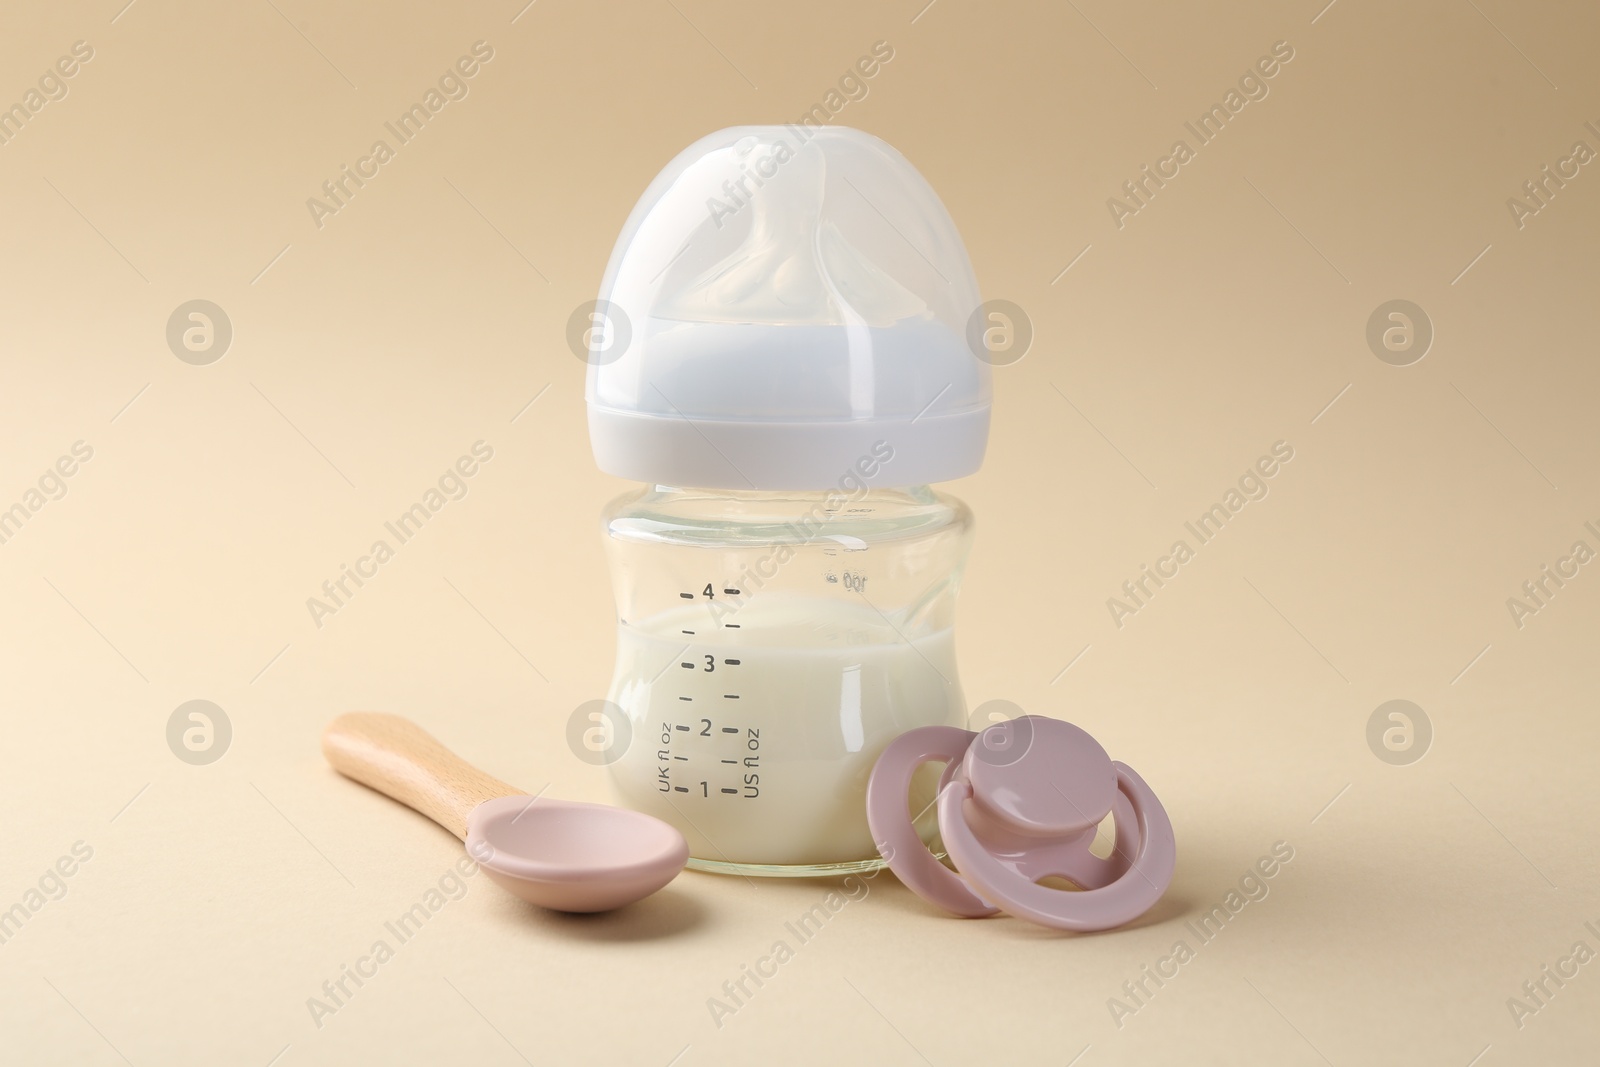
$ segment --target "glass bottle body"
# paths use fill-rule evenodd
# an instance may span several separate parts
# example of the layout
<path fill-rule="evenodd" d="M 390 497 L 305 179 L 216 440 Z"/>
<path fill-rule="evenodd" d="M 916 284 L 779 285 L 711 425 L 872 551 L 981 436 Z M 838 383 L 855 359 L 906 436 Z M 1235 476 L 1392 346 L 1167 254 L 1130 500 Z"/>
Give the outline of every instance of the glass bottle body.
<path fill-rule="evenodd" d="M 629 744 L 608 767 L 620 802 L 677 826 L 690 841 L 692 867 L 752 874 L 837 874 L 881 865 L 865 819 L 866 781 L 882 747 L 905 730 L 927 725 L 963 725 L 965 716 L 952 639 L 954 605 L 972 533 L 971 513 L 958 499 L 926 489 L 864 489 L 828 492 L 735 492 L 649 487 L 617 499 L 605 510 L 604 526 L 618 612 L 618 653 L 609 698 L 629 721 Z M 924 767 L 908 800 L 914 815 L 932 800 L 937 768 Z"/>

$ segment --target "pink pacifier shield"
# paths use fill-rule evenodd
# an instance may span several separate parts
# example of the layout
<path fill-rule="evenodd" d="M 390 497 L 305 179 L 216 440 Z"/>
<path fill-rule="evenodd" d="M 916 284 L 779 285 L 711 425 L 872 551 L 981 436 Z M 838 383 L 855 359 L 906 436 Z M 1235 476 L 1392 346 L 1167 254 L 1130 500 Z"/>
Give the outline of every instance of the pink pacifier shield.
<path fill-rule="evenodd" d="M 891 742 L 880 756 L 869 779 L 866 797 L 868 823 L 878 850 L 901 881 L 924 899 L 962 917 L 982 917 L 995 914 L 996 909 L 975 895 L 960 878 L 931 855 L 917 834 L 908 806 L 908 792 L 913 773 L 924 762 L 946 762 L 948 772 L 957 766 L 976 735 L 971 732 L 948 726 L 932 726 L 907 731 Z"/>

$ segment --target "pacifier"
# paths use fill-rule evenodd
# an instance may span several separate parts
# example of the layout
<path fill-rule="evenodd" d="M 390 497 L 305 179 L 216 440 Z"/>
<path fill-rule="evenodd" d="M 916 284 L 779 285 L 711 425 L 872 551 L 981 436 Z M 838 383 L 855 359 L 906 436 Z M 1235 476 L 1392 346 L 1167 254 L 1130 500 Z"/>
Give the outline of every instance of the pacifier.
<path fill-rule="evenodd" d="M 1166 811 L 1144 780 L 1125 764 L 1112 761 L 1099 743 L 1080 727 L 1056 719 L 1029 715 L 994 724 L 979 734 L 947 725 L 906 731 L 887 746 L 874 767 L 867 789 L 867 819 L 880 852 L 900 880 L 924 899 L 962 917 L 985 917 L 1001 911 L 1053 928 L 1080 931 L 1102 930 L 1125 923 L 1148 911 L 1170 884 L 1175 864 L 1175 837 Z M 934 858 L 915 830 L 906 800 L 913 773 L 923 762 L 944 761 L 936 802 L 939 830 L 956 872 Z M 1090 848 L 1100 823 L 1108 813 L 1114 815 L 1115 839 L 1111 856 L 1095 857 Z M 1057 889 L 1038 883 L 1048 877 L 1063 879 L 1078 889 Z"/>

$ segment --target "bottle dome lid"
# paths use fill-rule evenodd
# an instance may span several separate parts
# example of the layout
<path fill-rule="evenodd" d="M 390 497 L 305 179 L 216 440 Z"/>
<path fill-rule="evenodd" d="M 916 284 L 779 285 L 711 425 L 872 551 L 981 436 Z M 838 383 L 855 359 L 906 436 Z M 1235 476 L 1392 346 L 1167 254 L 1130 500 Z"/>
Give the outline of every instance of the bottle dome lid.
<path fill-rule="evenodd" d="M 628 218 L 608 264 L 591 330 L 586 394 L 592 446 L 600 469 L 631 480 L 715 489 L 819 490 L 871 472 L 877 485 L 916 485 L 966 476 L 980 467 L 987 440 L 991 392 L 989 364 L 967 345 L 968 324 L 981 302 L 966 251 L 952 220 L 931 187 L 905 158 L 877 137 L 844 127 L 748 126 L 713 133 L 682 152 L 653 180 Z"/>

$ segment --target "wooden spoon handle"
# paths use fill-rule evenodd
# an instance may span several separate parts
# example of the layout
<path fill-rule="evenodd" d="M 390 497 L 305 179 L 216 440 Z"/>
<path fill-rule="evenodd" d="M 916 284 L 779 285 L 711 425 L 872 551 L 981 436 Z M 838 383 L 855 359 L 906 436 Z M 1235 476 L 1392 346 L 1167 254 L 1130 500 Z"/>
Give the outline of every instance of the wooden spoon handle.
<path fill-rule="evenodd" d="M 479 770 L 457 757 L 421 728 L 403 717 L 379 712 L 347 712 L 328 724 L 322 736 L 322 749 L 327 760 L 337 771 L 410 807 L 465 840 L 468 814 L 484 801 L 523 792 Z"/>

